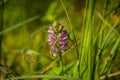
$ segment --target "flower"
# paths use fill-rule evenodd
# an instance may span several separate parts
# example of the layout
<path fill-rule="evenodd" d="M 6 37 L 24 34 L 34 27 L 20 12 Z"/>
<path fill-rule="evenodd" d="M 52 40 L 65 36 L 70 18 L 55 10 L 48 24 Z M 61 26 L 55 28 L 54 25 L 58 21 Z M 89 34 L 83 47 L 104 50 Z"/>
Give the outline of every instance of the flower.
<path fill-rule="evenodd" d="M 48 31 L 48 43 L 51 47 L 51 52 L 53 52 L 53 56 L 57 56 L 59 54 L 63 53 L 69 48 L 68 44 L 68 40 L 67 37 L 68 33 L 67 30 L 63 30 L 63 26 L 59 24 L 56 24 L 55 26 L 55 23 L 52 27 L 51 25 Z"/>

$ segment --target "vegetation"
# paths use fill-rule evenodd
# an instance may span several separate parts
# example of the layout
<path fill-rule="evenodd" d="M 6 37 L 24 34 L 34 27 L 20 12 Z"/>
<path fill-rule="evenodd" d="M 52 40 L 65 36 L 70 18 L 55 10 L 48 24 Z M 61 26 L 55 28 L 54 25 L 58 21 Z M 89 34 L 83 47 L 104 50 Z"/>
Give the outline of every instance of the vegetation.
<path fill-rule="evenodd" d="M 43 80 L 119 80 L 120 70 L 119 58 L 120 56 L 120 17 L 120 4 L 119 0 L 61 0 L 36 0 L 32 1 L 26 0 L 0 0 L 1 12 L 1 19 L 0 26 L 1 24 L 0 31 L 0 42 L 1 47 L 0 51 L 1 55 L 0 66 L 0 79 L 3 80 Z"/>

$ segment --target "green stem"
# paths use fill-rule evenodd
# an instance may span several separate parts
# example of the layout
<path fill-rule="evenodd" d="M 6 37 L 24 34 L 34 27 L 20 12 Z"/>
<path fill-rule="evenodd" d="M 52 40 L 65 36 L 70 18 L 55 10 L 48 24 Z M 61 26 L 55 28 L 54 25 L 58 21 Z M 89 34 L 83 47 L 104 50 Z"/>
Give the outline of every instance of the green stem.
<path fill-rule="evenodd" d="M 65 12 L 70 26 L 71 28 L 72 31 L 73 29 L 69 16 L 65 7 L 63 3 L 63 0 L 60 0 L 60 1 Z"/>
<path fill-rule="evenodd" d="M 71 28 L 71 32 L 72 31 L 75 42 L 76 48 L 78 59 L 79 60 L 80 60 L 79 57 L 79 52 L 77 42 L 74 31 L 73 30 L 73 29 L 69 16 L 65 7 L 63 3 L 63 0 L 60 0 L 62 6 L 66 14 L 69 24 Z M 78 68 L 78 78 L 80 78 L 80 63 L 79 61 Z"/>
<path fill-rule="evenodd" d="M 86 19 L 87 11 L 88 1 L 86 1 L 85 7 L 84 16 L 83 23 L 82 30 L 81 43 L 80 50 L 79 61 L 79 65 L 82 61 L 84 56 L 83 51 L 84 53 L 84 47 L 83 49 L 84 45 L 83 47 L 84 43 L 83 45 L 84 39 L 84 35 L 85 29 Z M 80 77 L 82 77 L 82 73 L 80 73 Z M 80 68 L 81 69 L 81 65 Z M 81 71 L 82 70 L 80 70 L 80 71 Z"/>
<path fill-rule="evenodd" d="M 3 10 L 4 6 L 4 0 L 1 0 L 1 4 L 0 7 L 1 5 L 0 10 L 0 17 L 1 15 L 0 22 L 0 32 L 4 31 L 3 30 L 3 19 L 4 13 L 3 15 L 4 9 Z M 0 63 L 2 63 L 2 35 L 0 35 Z"/>
<path fill-rule="evenodd" d="M 63 72 L 63 63 L 62 58 L 62 54 L 60 52 L 59 57 L 59 61 L 60 73 L 62 76 Z"/>
<path fill-rule="evenodd" d="M 29 61 L 27 63 L 28 67 L 28 71 L 27 72 L 30 77 L 31 71 L 31 65 Z M 29 77 L 28 80 L 31 80 Z"/>
<path fill-rule="evenodd" d="M 74 31 L 73 30 L 73 35 L 75 43 L 76 48 L 77 58 L 79 60 L 78 69 L 78 78 L 80 78 L 80 58 L 79 53 L 78 46 L 76 38 Z"/>
<path fill-rule="evenodd" d="M 47 79 L 52 80 L 64 79 L 67 80 L 79 80 L 71 76 L 59 76 L 45 75 L 36 75 L 28 76 L 24 75 L 26 76 L 14 77 L 9 78 L 11 79 L 4 79 L 7 80 L 16 80 L 20 79 L 25 80 L 29 78 L 32 79 L 36 79 L 40 80 L 42 79 L 46 79 L 49 80 Z"/>

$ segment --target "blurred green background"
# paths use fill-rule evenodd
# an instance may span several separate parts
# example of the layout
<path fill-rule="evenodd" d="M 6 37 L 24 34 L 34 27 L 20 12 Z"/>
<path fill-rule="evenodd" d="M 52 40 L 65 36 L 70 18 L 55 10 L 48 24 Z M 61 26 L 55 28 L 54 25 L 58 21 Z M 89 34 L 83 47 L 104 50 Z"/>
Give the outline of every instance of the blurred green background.
<path fill-rule="evenodd" d="M 55 21 L 59 22 L 64 25 L 65 29 L 69 30 L 70 32 L 70 29 L 64 10 L 61 5 L 59 0 L 31 0 L 33 1 L 27 0 L 4 0 L 3 20 L 4 24 L 3 29 L 0 33 L 1 36 L 2 34 L 2 47 L 1 56 L 2 56 L 1 60 L 1 64 L 2 64 L 17 72 L 22 75 L 27 73 L 28 63 L 30 63 L 30 70 L 31 74 L 43 74 L 43 73 L 46 68 L 47 67 L 51 67 L 50 63 L 51 65 L 55 60 L 50 53 L 50 47 L 47 42 L 48 37 L 47 30 L 48 30 L 50 25 Z M 80 43 L 83 18 L 85 4 L 85 0 L 63 0 L 64 3 L 66 7 L 75 32 L 78 44 Z M 68 51 L 63 57 L 64 57 L 64 64 L 66 64 L 71 63 L 71 62 L 76 60 L 77 56 L 74 47 Z M 97 0 L 95 11 L 102 13 L 102 11 L 104 7 L 104 0 Z M 114 70 L 116 70 L 120 69 L 120 62 L 119 57 L 120 59 L 120 54 L 119 54 L 116 59 L 114 66 Z M 113 24 L 120 15 L 120 9 L 118 9 L 115 14 L 112 18 L 110 22 L 111 23 Z M 117 4 L 120 0 L 109 0 L 109 6 L 108 10 Z M 93 34 L 97 33 L 96 32 L 96 29 L 98 25 L 98 17 L 95 13 L 95 19 L 94 30 Z M 57 65 L 52 65 L 53 68 Z M 69 45 L 72 46 L 74 45 Z"/>

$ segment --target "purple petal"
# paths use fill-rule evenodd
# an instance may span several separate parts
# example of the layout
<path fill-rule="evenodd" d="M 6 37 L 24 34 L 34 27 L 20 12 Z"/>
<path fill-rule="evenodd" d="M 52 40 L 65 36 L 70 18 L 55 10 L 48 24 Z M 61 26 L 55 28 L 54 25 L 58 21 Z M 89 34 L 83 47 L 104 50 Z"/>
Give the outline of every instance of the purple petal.
<path fill-rule="evenodd" d="M 50 33 L 54 34 L 54 32 L 51 28 L 50 30 L 49 28 L 48 33 Z"/>
<path fill-rule="evenodd" d="M 54 34 L 50 34 L 49 37 L 49 39 L 54 39 L 55 35 Z"/>
<path fill-rule="evenodd" d="M 64 30 L 60 33 L 62 37 L 68 36 L 66 35 L 69 33 L 65 30 Z"/>
<path fill-rule="evenodd" d="M 68 41 L 66 40 L 59 40 L 59 44 L 68 44 Z"/>
<path fill-rule="evenodd" d="M 55 47 L 53 46 L 52 45 L 51 50 L 53 53 L 56 53 Z"/>
<path fill-rule="evenodd" d="M 65 51 L 65 49 L 61 49 L 61 52 L 64 53 Z"/>

